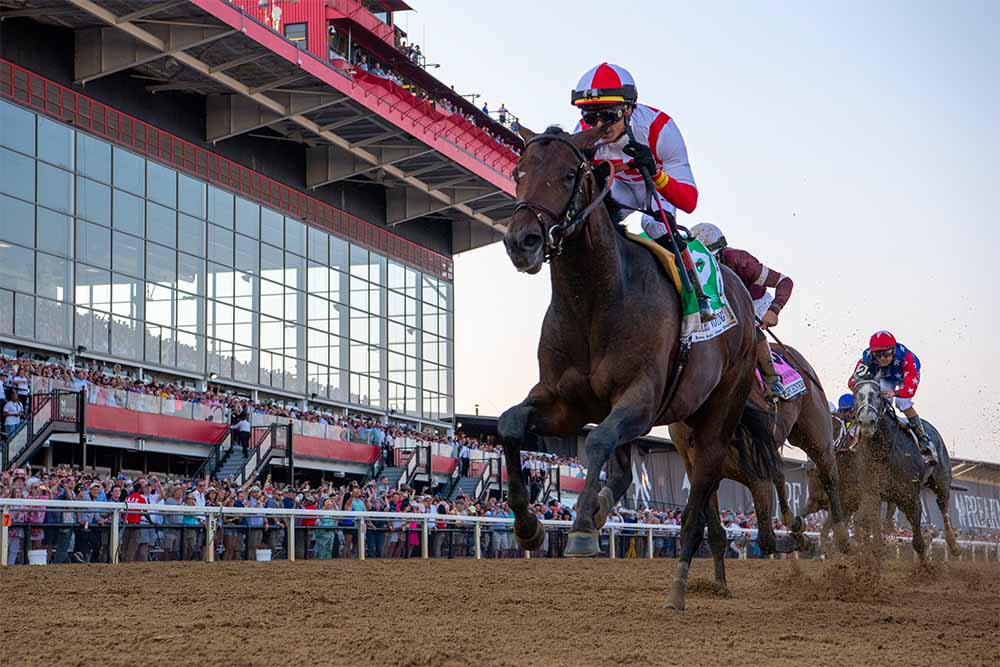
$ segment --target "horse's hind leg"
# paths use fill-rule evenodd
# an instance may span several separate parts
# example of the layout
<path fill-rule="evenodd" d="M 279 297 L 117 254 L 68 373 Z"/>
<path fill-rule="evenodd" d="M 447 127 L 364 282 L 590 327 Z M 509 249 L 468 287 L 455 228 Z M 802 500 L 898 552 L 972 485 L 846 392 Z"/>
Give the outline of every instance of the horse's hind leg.
<path fill-rule="evenodd" d="M 776 538 L 772 523 L 772 513 L 773 483 L 769 480 L 753 480 L 746 484 L 750 490 L 753 497 L 757 518 L 757 527 L 758 533 L 757 542 L 763 554 L 773 554 L 776 550 Z M 781 494 L 784 494 L 783 484 Z"/>
<path fill-rule="evenodd" d="M 887 535 L 891 535 L 895 533 L 895 516 L 897 509 L 897 507 L 895 503 L 891 501 L 886 501 L 886 508 L 883 523 L 883 533 Z"/>
<path fill-rule="evenodd" d="M 711 498 L 706 518 L 708 526 L 708 538 L 713 558 L 715 571 L 715 582 L 723 587 L 727 586 L 724 560 L 727 547 L 727 535 L 721 523 L 718 501 L 718 494 L 714 493 Z"/>
<path fill-rule="evenodd" d="M 647 431 L 652 420 L 653 392 L 650 387 L 635 384 L 620 398 L 606 418 L 587 435 L 585 446 L 588 459 L 588 470 L 584 488 L 578 500 L 576 517 L 568 537 L 564 554 L 568 557 L 579 557 L 594 556 L 600 553 L 597 528 L 595 522 L 600 504 L 598 496 L 601 469 L 618 447 L 639 437 Z"/>
<path fill-rule="evenodd" d="M 679 612 L 685 609 L 686 586 L 691 562 L 702 540 L 706 522 L 707 512 L 711 511 L 709 506 L 710 500 L 717 490 L 720 479 L 719 474 L 728 448 L 722 447 L 711 448 L 711 443 L 706 443 L 705 447 L 697 451 L 697 458 L 694 464 L 694 473 L 691 479 L 691 488 L 687 505 L 682 515 L 681 541 L 682 551 L 677 567 L 668 605 Z"/>
<path fill-rule="evenodd" d="M 942 515 L 945 539 L 949 550 L 952 556 L 957 557 L 963 552 L 957 541 L 949 516 L 948 510 L 950 491 L 948 488 L 942 489 L 942 485 L 935 481 L 934 488 L 937 505 Z"/>
<path fill-rule="evenodd" d="M 919 559 L 920 565 L 926 565 L 926 544 L 923 537 L 923 532 L 921 524 L 921 517 L 922 511 L 919 496 L 911 503 L 911 507 L 904 510 L 913 532 L 912 542 L 912 546 Z"/>
<path fill-rule="evenodd" d="M 632 482 L 632 468 L 631 464 L 632 444 L 628 443 L 617 448 L 607 464 L 607 480 L 605 485 L 598 494 L 599 508 L 595 518 L 595 526 L 598 531 L 604 526 L 612 508 L 626 493 Z"/>
<path fill-rule="evenodd" d="M 540 434 L 573 432 L 574 426 L 570 420 L 572 413 L 563 402 L 551 399 L 547 390 L 536 385 L 525 401 L 508 409 L 499 418 L 497 428 L 502 443 L 508 471 L 508 502 L 515 515 L 514 533 L 518 543 L 527 551 L 535 550 L 543 544 L 545 535 L 544 528 L 535 516 L 529 512 L 529 498 L 523 478 L 520 456 L 521 447 L 529 430 Z"/>
<path fill-rule="evenodd" d="M 834 455 L 830 420 L 825 416 L 821 418 L 809 418 L 801 414 L 789 435 L 789 442 L 806 452 L 816 465 L 817 475 L 827 495 L 834 536 L 838 548 L 845 553 L 849 550 L 849 534 L 844 521 L 844 513 L 840 495 L 839 473 Z"/>

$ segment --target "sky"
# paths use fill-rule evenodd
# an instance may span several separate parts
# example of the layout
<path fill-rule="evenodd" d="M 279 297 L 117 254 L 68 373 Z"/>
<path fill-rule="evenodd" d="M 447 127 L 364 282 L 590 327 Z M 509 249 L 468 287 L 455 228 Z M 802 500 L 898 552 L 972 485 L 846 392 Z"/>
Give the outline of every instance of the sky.
<path fill-rule="evenodd" d="M 438 67 L 435 76 L 495 108 L 502 103 L 535 131 L 555 123 L 570 130 L 578 117 L 568 95 L 584 71 L 606 60 L 631 70 L 642 101 L 673 116 L 684 136 L 700 194 L 697 210 L 678 219 L 686 227 L 705 220 L 720 225 L 732 246 L 746 249 L 795 281 L 794 293 L 775 332 L 811 360 L 830 399 L 836 401 L 871 333 L 888 328 L 920 357 L 923 373 L 914 406 L 940 430 L 953 456 L 1000 462 L 1000 348 L 993 337 L 1000 327 L 996 270 L 1000 270 L 1000 230 L 994 194 L 1000 189 L 1000 126 L 993 117 L 1000 108 L 1000 2 L 863 2 L 755 3 L 564 2 L 412 0 L 416 11 L 399 14 L 397 21 Z M 547 268 L 533 277 L 516 273 L 499 243 L 457 256 L 455 263 L 456 412 L 495 415 L 521 401 L 538 378 L 536 344 L 551 292 Z"/>

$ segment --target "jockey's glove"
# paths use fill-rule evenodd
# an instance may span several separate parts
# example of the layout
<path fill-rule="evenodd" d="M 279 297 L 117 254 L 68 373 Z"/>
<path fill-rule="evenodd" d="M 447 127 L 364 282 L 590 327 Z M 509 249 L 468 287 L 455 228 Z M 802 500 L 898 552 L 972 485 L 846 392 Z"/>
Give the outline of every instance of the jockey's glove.
<path fill-rule="evenodd" d="M 646 146 L 638 142 L 629 142 L 622 150 L 627 155 L 633 158 L 636 168 L 643 170 L 651 177 L 657 176 L 658 167 L 650 149 Z"/>

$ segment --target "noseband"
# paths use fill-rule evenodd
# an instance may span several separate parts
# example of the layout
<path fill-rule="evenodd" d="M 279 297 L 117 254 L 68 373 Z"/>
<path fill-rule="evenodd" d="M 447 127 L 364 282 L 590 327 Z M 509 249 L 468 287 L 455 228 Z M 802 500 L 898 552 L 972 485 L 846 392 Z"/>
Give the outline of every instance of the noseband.
<path fill-rule="evenodd" d="M 875 386 L 879 404 L 878 409 L 867 402 L 863 405 L 855 408 L 855 421 L 860 423 L 862 413 L 867 412 L 875 412 L 875 424 L 880 423 L 884 415 L 890 402 L 884 399 L 881 394 L 881 386 L 879 382 L 875 380 L 861 380 L 855 383 L 855 391 L 859 385 L 870 384 Z"/>
<path fill-rule="evenodd" d="M 544 239 L 544 261 L 549 262 L 561 254 L 564 241 L 575 233 L 597 206 L 599 206 L 610 191 L 614 178 L 613 167 L 605 186 L 598 196 L 581 211 L 585 185 L 590 181 L 595 180 L 592 164 L 582 152 L 564 134 L 538 134 L 526 143 L 523 154 L 531 144 L 541 141 L 556 141 L 569 147 L 578 161 L 572 193 L 561 213 L 556 213 L 547 207 L 539 203 L 522 200 L 516 203 L 512 217 L 524 208 L 532 213 L 546 232 Z M 553 224 L 546 229 L 543 215 L 552 220 Z"/>

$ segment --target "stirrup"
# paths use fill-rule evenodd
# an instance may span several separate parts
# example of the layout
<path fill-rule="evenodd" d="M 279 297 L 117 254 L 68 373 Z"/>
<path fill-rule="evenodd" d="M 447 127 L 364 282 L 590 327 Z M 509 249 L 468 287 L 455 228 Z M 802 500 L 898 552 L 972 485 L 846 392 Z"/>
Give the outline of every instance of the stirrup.
<path fill-rule="evenodd" d="M 701 321 L 704 323 L 708 323 L 715 319 L 717 313 L 711 306 L 708 297 L 699 297 L 697 300 Z"/>

